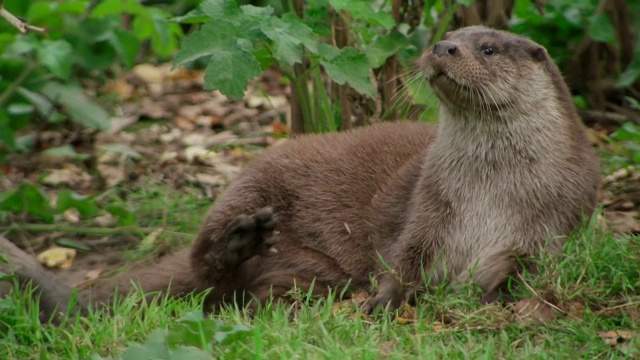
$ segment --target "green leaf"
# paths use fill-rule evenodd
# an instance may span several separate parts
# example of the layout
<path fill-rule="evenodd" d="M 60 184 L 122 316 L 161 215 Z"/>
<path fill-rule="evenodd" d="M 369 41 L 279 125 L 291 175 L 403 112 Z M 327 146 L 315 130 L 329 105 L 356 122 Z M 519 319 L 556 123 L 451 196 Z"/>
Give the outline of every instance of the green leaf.
<path fill-rule="evenodd" d="M 79 241 L 74 240 L 66 238 L 59 238 L 54 241 L 54 242 L 57 246 L 88 252 L 94 250 L 95 250 L 95 246 L 91 246 L 86 244 Z"/>
<path fill-rule="evenodd" d="M 636 64 L 634 68 L 631 64 L 619 77 L 615 85 L 618 88 L 624 88 L 632 86 L 640 77 L 640 63 Z"/>
<path fill-rule="evenodd" d="M 612 43 L 615 39 L 616 32 L 613 25 L 608 17 L 605 13 L 600 13 L 593 16 L 589 19 L 588 32 L 590 37 L 595 41 Z"/>
<path fill-rule="evenodd" d="M 138 345 L 133 345 L 126 350 L 122 356 L 122 360 L 159 359 L 164 359 L 168 360 L 171 359 L 170 352 L 165 343 L 165 339 L 169 331 L 165 329 L 156 329 L 149 335 L 145 343 Z"/>
<path fill-rule="evenodd" d="M 640 126 L 637 125 L 631 122 L 626 122 L 611 135 L 611 137 L 617 140 L 622 141 L 630 140 L 637 143 L 640 143 Z"/>
<path fill-rule="evenodd" d="M 136 223 L 136 218 L 134 214 L 123 208 L 118 206 L 113 205 L 106 207 L 106 211 L 107 211 L 112 215 L 118 218 L 118 226 L 134 226 Z"/>
<path fill-rule="evenodd" d="M 11 103 L 7 108 L 7 113 L 12 116 L 31 115 L 34 111 L 34 106 L 30 104 L 24 103 Z"/>
<path fill-rule="evenodd" d="M 281 19 L 272 16 L 268 21 L 263 22 L 261 28 L 264 34 L 274 42 L 275 48 L 274 58 L 282 65 L 286 65 L 291 66 L 302 61 L 302 44 L 313 53 L 317 53 L 317 40 L 312 30 L 302 22 L 299 18 L 292 14 L 287 14 Z"/>
<path fill-rule="evenodd" d="M 263 6 L 265 7 L 259 6 L 261 7 L 250 5 L 244 5 L 239 7 L 241 8 L 241 9 L 244 14 L 251 16 L 268 16 L 273 15 L 274 11 L 274 9 L 270 6 Z"/>
<path fill-rule="evenodd" d="M 109 42 L 113 47 L 120 58 L 125 65 L 130 68 L 136 64 L 136 60 L 141 44 L 137 37 L 131 33 L 120 29 L 115 29 L 109 40 Z"/>
<path fill-rule="evenodd" d="M 10 126 L 10 121 L 5 112 L 0 110 L 0 142 L 4 143 L 11 151 L 15 151 L 16 149 L 15 133 L 14 129 Z"/>
<path fill-rule="evenodd" d="M 72 120 L 81 124 L 87 127 L 102 130 L 108 129 L 109 125 L 109 115 L 100 107 L 86 97 L 80 88 L 70 85 L 65 85 L 54 82 L 49 82 L 43 87 L 42 92 L 50 99 L 63 105 L 68 112 Z"/>
<path fill-rule="evenodd" d="M 341 85 L 346 83 L 352 87 L 360 93 L 367 95 L 373 98 L 376 92 L 371 83 L 369 71 L 369 63 L 366 56 L 355 49 L 351 47 L 345 47 L 339 51 L 337 56 L 320 61 L 329 76 L 337 83 Z"/>
<path fill-rule="evenodd" d="M 456 3 L 463 5 L 465 7 L 466 7 L 470 6 L 473 2 L 473 0 L 456 0 Z"/>
<path fill-rule="evenodd" d="M 240 17 L 242 13 L 235 0 L 205 0 L 200 6 L 200 8 L 204 14 L 208 15 L 214 19 L 223 19 L 234 22 Z"/>
<path fill-rule="evenodd" d="M 238 341 L 242 339 L 251 333 L 252 327 L 245 325 L 239 324 L 232 326 L 223 326 L 220 330 L 216 332 L 214 338 L 217 343 L 226 344 L 236 341 Z"/>
<path fill-rule="evenodd" d="M 187 37 L 183 43 L 182 48 L 176 56 L 175 64 L 180 64 L 197 59 L 204 56 L 211 56 L 205 72 L 205 88 L 209 90 L 219 90 L 224 94 L 235 99 L 242 98 L 250 80 L 259 75 L 262 70 L 253 52 L 252 46 L 248 41 L 241 38 L 235 25 L 226 20 L 211 21 L 203 25 L 200 31 L 194 33 Z"/>
<path fill-rule="evenodd" d="M 378 12 L 374 11 L 370 3 L 368 3 L 362 0 L 329 0 L 329 4 L 337 11 L 341 11 L 345 10 L 349 12 L 353 18 L 364 20 L 372 24 L 376 24 L 382 26 L 388 30 L 395 26 L 395 22 L 390 13 L 380 11 Z"/>
<path fill-rule="evenodd" d="M 95 198 L 88 196 L 84 196 L 76 193 L 70 190 L 61 190 L 58 194 L 57 207 L 57 211 L 61 213 L 69 209 L 73 208 L 77 209 L 80 214 L 84 217 L 89 217 L 93 216 L 98 213 L 98 209 L 97 204 Z"/>
<path fill-rule="evenodd" d="M 15 213 L 22 213 L 24 212 L 39 218 L 46 222 L 53 222 L 54 214 L 53 208 L 50 205 L 49 200 L 45 193 L 38 187 L 35 185 L 25 182 L 20 185 L 18 189 L 0 193 L 0 210 L 3 210 Z"/>
<path fill-rule="evenodd" d="M 195 312 L 187 313 L 192 317 L 200 313 L 200 319 L 195 318 L 191 319 L 186 319 L 183 317 L 175 326 L 171 328 L 166 339 L 169 348 L 175 348 L 179 346 L 190 346 L 202 348 L 211 343 L 218 327 L 218 323 L 212 319 L 203 319 L 200 312 Z"/>
<path fill-rule="evenodd" d="M 210 360 L 214 357 L 209 353 L 197 348 L 189 347 L 180 347 L 172 352 L 170 359 L 173 360 Z"/>
<path fill-rule="evenodd" d="M 33 92 L 23 87 L 19 87 L 17 92 L 33 104 L 37 110 L 40 114 L 45 116 L 51 114 L 54 110 L 54 106 L 52 102 L 41 94 Z"/>
<path fill-rule="evenodd" d="M 239 100 L 243 98 L 244 92 L 247 88 L 249 81 L 261 74 L 262 70 L 252 51 L 245 49 L 250 46 L 243 46 L 240 42 L 235 46 L 225 50 L 220 49 L 210 60 L 206 68 L 204 80 L 206 90 L 218 90 L 227 96 Z"/>
<path fill-rule="evenodd" d="M 71 145 L 68 144 L 57 147 L 50 148 L 42 152 L 41 155 L 51 157 L 65 157 L 73 159 L 82 160 L 86 160 L 89 156 L 89 155 L 77 153 Z"/>
<path fill-rule="evenodd" d="M 53 74 L 59 78 L 65 80 L 70 77 L 73 60 L 73 48 L 67 41 L 63 40 L 52 41 L 48 40 L 43 40 L 41 44 L 37 49 L 37 55 L 40 62 Z"/>
<path fill-rule="evenodd" d="M 407 36 L 398 32 L 394 31 L 378 38 L 370 45 L 364 51 L 372 68 L 378 68 L 384 64 L 387 59 L 399 51 L 409 46 L 411 43 Z"/>

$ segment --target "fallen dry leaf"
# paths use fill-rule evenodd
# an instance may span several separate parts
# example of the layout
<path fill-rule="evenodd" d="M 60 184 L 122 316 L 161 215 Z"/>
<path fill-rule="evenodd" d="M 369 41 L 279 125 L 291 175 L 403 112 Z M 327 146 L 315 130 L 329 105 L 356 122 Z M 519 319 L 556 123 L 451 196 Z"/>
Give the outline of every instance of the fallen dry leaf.
<path fill-rule="evenodd" d="M 153 83 L 162 83 L 168 73 L 165 69 L 149 64 L 144 63 L 135 66 L 132 70 L 132 74 L 136 76 L 139 79 L 148 84 Z"/>
<path fill-rule="evenodd" d="M 107 185 L 112 186 L 116 185 L 123 181 L 126 175 L 123 167 L 119 166 L 115 166 L 104 164 L 98 164 L 97 169 L 101 176 L 105 181 Z"/>
<path fill-rule="evenodd" d="M 96 268 L 98 269 L 93 269 L 86 272 L 83 280 L 73 285 L 74 288 L 81 289 L 86 287 L 95 283 L 104 270 L 103 268 Z"/>
<path fill-rule="evenodd" d="M 631 234 L 640 232 L 640 213 L 636 211 L 605 211 L 604 215 L 607 225 L 607 229 L 615 233 L 622 234 Z"/>
<path fill-rule="evenodd" d="M 542 300 L 536 297 L 530 298 L 521 300 L 516 304 L 513 309 L 515 314 L 521 319 L 531 319 L 541 321 L 547 321 L 552 320 L 557 318 L 557 314 L 551 306 Z"/>
<path fill-rule="evenodd" d="M 160 229 L 153 231 L 146 236 L 141 240 L 140 245 L 146 246 L 153 245 L 157 242 L 157 240 L 158 236 L 165 230 L 161 227 Z"/>
<path fill-rule="evenodd" d="M 187 175 L 186 177 L 188 181 L 199 183 L 204 185 L 217 186 L 222 186 L 227 183 L 226 179 L 220 175 L 215 175 L 203 173 L 199 173 L 194 176 Z"/>
<path fill-rule="evenodd" d="M 79 211 L 75 208 L 70 208 L 63 213 L 63 217 L 67 222 L 72 223 L 78 223 L 80 220 L 80 215 Z"/>
<path fill-rule="evenodd" d="M 48 268 L 52 268 L 67 269 L 71 267 L 74 259 L 76 255 L 76 250 L 67 248 L 57 247 L 53 247 L 37 255 L 37 260 Z"/>
<path fill-rule="evenodd" d="M 605 343 L 615 347 L 617 347 L 623 344 L 636 337 L 640 337 L 640 332 L 636 331 L 628 330 L 612 330 L 610 331 L 598 332 L 598 335 Z"/>
<path fill-rule="evenodd" d="M 391 339 L 393 340 L 386 341 L 380 345 L 380 356 L 385 357 L 385 359 L 388 355 L 390 351 L 392 351 L 397 341 L 396 339 Z"/>
<path fill-rule="evenodd" d="M 66 184 L 73 188 L 84 188 L 90 185 L 92 178 L 90 175 L 78 167 L 72 164 L 64 164 L 62 168 L 53 170 L 41 181 L 44 183 L 50 185 L 56 185 Z"/>
<path fill-rule="evenodd" d="M 401 324 L 407 324 L 414 323 L 417 321 L 417 317 L 416 313 L 415 308 L 406 303 L 405 302 L 401 315 L 396 318 L 396 321 Z"/>
<path fill-rule="evenodd" d="M 114 216 L 109 213 L 103 215 L 95 217 L 93 220 L 98 226 L 103 227 L 112 227 L 116 225 L 117 221 L 117 220 Z"/>

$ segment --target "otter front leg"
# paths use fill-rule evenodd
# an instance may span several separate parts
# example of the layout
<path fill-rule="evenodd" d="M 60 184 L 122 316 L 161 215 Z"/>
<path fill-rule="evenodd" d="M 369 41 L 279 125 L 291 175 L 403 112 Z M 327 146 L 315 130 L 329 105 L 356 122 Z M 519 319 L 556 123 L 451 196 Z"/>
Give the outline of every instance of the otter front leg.
<path fill-rule="evenodd" d="M 402 282 L 393 274 L 386 273 L 380 281 L 378 292 L 364 303 L 362 310 L 364 313 L 371 314 L 373 313 L 378 309 L 394 310 L 400 307 L 404 299 Z"/>

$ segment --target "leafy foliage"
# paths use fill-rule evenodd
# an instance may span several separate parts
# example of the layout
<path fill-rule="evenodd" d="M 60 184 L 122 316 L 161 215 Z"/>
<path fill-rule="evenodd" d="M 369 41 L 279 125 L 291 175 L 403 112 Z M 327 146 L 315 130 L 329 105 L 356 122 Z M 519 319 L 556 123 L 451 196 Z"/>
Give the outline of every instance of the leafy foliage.
<path fill-rule="evenodd" d="M 134 345 L 128 348 L 122 356 L 122 360 L 133 360 L 147 358 L 172 360 L 203 359 L 210 359 L 215 347 L 221 345 L 241 340 L 251 333 L 251 327 L 244 325 L 225 326 L 220 320 L 204 317 L 201 311 L 193 311 L 186 314 L 173 326 L 168 329 L 157 329 L 150 333 L 146 341 L 142 344 Z M 99 355 L 93 357 L 100 359 Z"/>
<path fill-rule="evenodd" d="M 205 80 L 205 88 L 219 91 L 237 100 L 242 98 L 250 80 L 258 76 L 267 67 L 275 63 L 280 67 L 300 94 L 306 94 L 307 80 L 318 79 L 320 68 L 337 84 L 347 84 L 358 92 L 372 98 L 377 94 L 370 77 L 372 69 L 382 66 L 387 59 L 410 45 L 408 34 L 396 31 L 387 33 L 395 24 L 389 13 L 374 8 L 366 1 L 310 1 L 303 19 L 290 12 L 277 15 L 272 7 L 239 6 L 234 0 L 207 0 L 196 10 L 183 19 L 191 21 L 204 21 L 203 27 L 186 38 L 175 60 L 178 66 L 204 57 L 208 59 Z M 331 32 L 327 16 L 330 9 L 349 12 L 355 20 L 352 26 L 359 26 L 364 32 L 355 45 L 341 48 L 326 43 L 324 37 Z M 324 104 L 328 111 L 323 112 L 313 98 L 327 99 L 325 85 L 316 84 L 314 89 L 322 93 L 302 98 L 306 123 L 317 122 L 319 118 L 331 123 L 339 116 L 337 107 L 331 104 Z M 295 71 L 294 64 L 309 63 L 308 71 L 301 73 Z M 320 125 L 316 130 L 322 131 L 325 127 Z"/>
<path fill-rule="evenodd" d="M 137 0 L 105 0 L 94 5 L 91 0 L 57 1 L 10 1 L 4 1 L 5 7 L 31 24 L 46 28 L 46 36 L 36 33 L 18 34 L 17 30 L 4 21 L 0 22 L 0 143 L 10 151 L 27 151 L 30 145 L 24 138 L 16 138 L 16 132 L 36 122 L 55 124 L 69 120 L 84 127 L 92 129 L 103 130 L 109 127 L 109 115 L 101 107 L 84 95 L 78 85 L 80 77 L 90 72 L 104 75 L 115 65 L 130 67 L 135 64 L 145 43 L 149 43 L 152 50 L 160 56 L 169 56 L 176 48 L 182 33 L 178 25 L 167 20 L 170 14 L 160 9 L 141 5 Z"/>

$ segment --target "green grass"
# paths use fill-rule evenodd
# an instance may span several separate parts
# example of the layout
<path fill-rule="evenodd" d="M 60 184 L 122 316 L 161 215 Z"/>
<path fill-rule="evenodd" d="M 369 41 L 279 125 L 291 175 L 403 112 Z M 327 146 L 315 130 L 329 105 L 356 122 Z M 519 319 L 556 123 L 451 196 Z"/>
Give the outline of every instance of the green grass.
<path fill-rule="evenodd" d="M 361 316 L 352 302 L 335 304 L 332 299 L 309 300 L 302 293 L 293 305 L 269 305 L 252 316 L 243 309 L 229 307 L 208 318 L 197 320 L 201 302 L 198 297 L 183 299 L 161 299 L 138 305 L 142 294 L 133 295 L 109 309 L 112 316 L 105 313 L 92 313 L 85 317 L 68 318 L 59 326 L 40 325 L 25 295 L 5 298 L 0 301 L 0 359 L 78 359 L 106 357 L 140 359 L 138 354 L 165 348 L 165 342 L 177 347 L 171 359 L 196 359 L 194 352 L 224 359 L 292 359 L 331 359 L 346 358 L 369 359 L 433 358 L 488 359 L 517 358 L 556 359 L 595 358 L 606 359 L 640 355 L 640 340 L 635 338 L 614 347 L 605 343 L 597 334 L 611 330 L 640 331 L 640 238 L 630 236 L 619 238 L 598 231 L 591 224 L 568 240 L 561 256 L 538 259 L 543 270 L 539 275 L 526 274 L 515 291 L 518 298 L 530 298 L 532 290 L 567 312 L 555 320 L 546 321 L 518 320 L 509 307 L 479 305 L 473 286 L 464 286 L 456 291 L 440 289 L 425 297 L 415 309 L 415 320 L 406 322 L 389 313 L 377 319 Z M 574 304 L 583 304 L 585 309 L 578 312 L 571 310 Z M 179 345 L 193 344 L 206 350 Z M 155 331 L 145 346 L 145 341 L 155 329 L 166 329 Z"/>

